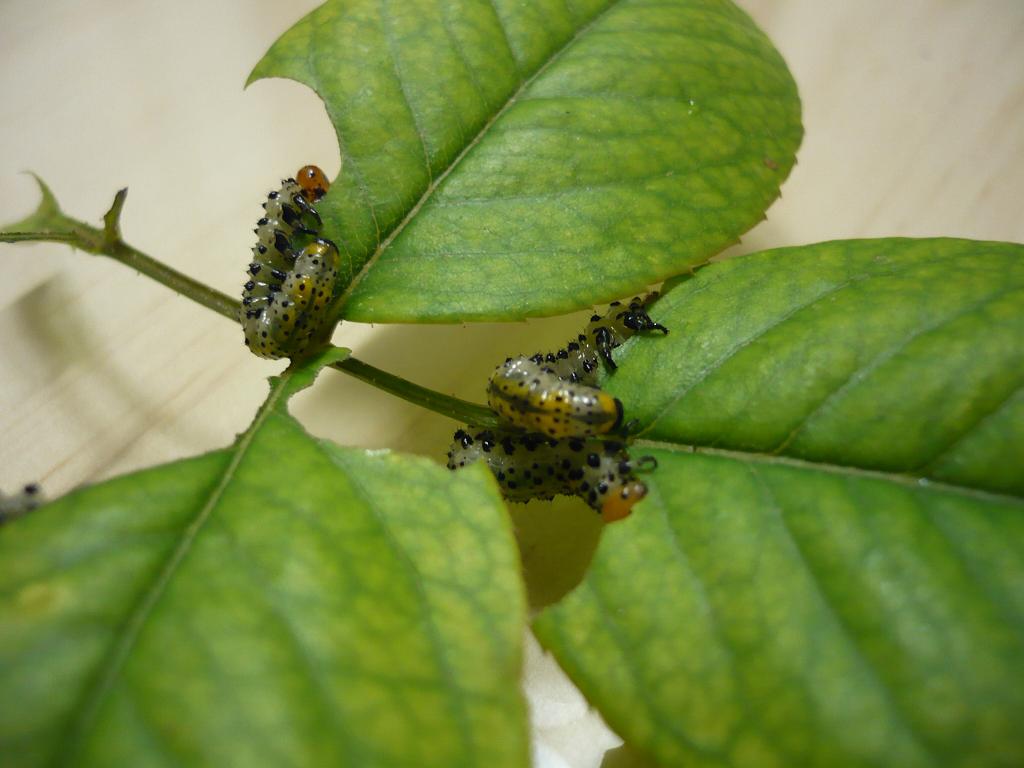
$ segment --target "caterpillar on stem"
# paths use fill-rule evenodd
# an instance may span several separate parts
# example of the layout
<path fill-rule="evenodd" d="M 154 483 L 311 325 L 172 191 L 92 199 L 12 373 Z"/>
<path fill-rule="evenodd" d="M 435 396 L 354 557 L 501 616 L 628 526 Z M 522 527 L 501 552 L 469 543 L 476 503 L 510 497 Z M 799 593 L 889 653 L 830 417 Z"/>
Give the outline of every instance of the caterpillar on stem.
<path fill-rule="evenodd" d="M 263 206 L 265 214 L 256 224 L 257 241 L 242 294 L 242 324 L 246 344 L 254 354 L 266 358 L 294 357 L 303 353 L 325 322 L 327 310 L 333 294 L 339 266 L 339 253 L 334 243 L 318 236 L 323 223 L 314 206 L 327 192 L 329 184 L 322 170 L 315 166 L 305 166 L 292 178 L 283 180 L 280 189 L 270 192 Z"/>
<path fill-rule="evenodd" d="M 598 375 L 602 364 L 615 369 L 612 351 L 638 332 L 655 330 L 668 334 L 668 329 L 652 320 L 646 309 L 657 293 L 643 299 L 635 297 L 626 304 L 614 301 L 604 315 L 594 315 L 585 330 L 558 352 L 509 358 L 495 370 L 488 382 L 488 403 L 507 426 L 499 429 L 480 430 L 470 427 L 456 431 L 448 457 L 448 467 L 454 470 L 478 461 L 484 461 L 498 482 L 506 499 L 519 502 L 536 498 L 549 499 L 558 494 L 580 496 L 608 522 L 626 517 L 648 489 L 636 475 L 637 470 L 657 466 L 652 456 L 631 461 L 624 442 L 597 438 L 623 428 L 623 406 L 620 400 L 598 388 Z"/>

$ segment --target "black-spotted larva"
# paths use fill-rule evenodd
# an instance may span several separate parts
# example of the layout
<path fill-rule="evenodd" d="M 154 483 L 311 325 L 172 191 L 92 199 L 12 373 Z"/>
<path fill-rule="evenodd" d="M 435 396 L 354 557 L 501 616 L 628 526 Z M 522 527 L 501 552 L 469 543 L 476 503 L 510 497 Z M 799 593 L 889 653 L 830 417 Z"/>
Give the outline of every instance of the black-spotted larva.
<path fill-rule="evenodd" d="M 602 360 L 614 370 L 611 352 L 636 332 L 655 329 L 667 334 L 668 330 L 650 318 L 645 307 L 657 294 L 653 294 L 646 299 L 634 298 L 626 306 L 614 301 L 605 315 L 594 315 L 584 332 L 557 352 L 510 358 L 497 368 L 488 383 L 488 404 L 509 425 L 559 438 L 571 436 L 584 437 L 611 432 L 622 426 L 622 402 L 597 388 L 597 376 Z"/>
<path fill-rule="evenodd" d="M 256 223 L 257 244 L 253 248 L 254 259 L 248 270 L 249 278 L 243 287 L 242 324 L 246 343 L 254 354 L 267 358 L 291 357 L 303 353 L 326 319 L 326 312 L 332 297 L 340 259 L 337 248 L 331 241 L 318 237 L 322 221 L 312 204 L 325 195 L 329 185 L 323 172 L 315 166 L 306 166 L 297 173 L 297 178 L 283 180 L 281 189 L 270 193 L 264 205 L 265 216 Z"/>
<path fill-rule="evenodd" d="M 596 387 L 562 378 L 549 366 L 532 358 L 520 357 L 510 359 L 497 369 L 488 382 L 488 405 L 509 424 L 557 438 L 572 436 L 585 437 L 609 432 L 621 426 L 623 410 L 619 400 Z"/>
<path fill-rule="evenodd" d="M 636 467 L 651 468 L 657 463 L 652 457 L 643 457 L 636 462 L 631 461 L 623 442 L 580 437 L 556 438 L 513 430 L 457 430 L 448 457 L 448 468 L 455 470 L 480 460 L 485 462 L 497 480 L 506 498 L 512 501 L 523 502 L 536 498 L 549 499 L 559 494 L 580 496 L 608 523 L 628 516 L 633 506 L 646 495 L 647 488 L 635 475 Z"/>

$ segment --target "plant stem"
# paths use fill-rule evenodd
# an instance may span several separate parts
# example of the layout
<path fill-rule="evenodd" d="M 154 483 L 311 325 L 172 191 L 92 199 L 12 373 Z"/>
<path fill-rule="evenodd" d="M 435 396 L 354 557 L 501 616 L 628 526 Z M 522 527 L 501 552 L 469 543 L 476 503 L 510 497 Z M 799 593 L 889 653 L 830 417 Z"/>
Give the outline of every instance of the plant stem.
<path fill-rule="evenodd" d="M 495 413 L 488 408 L 451 396 L 442 394 L 377 368 L 352 356 L 342 361 L 334 363 L 332 367 L 382 390 L 415 404 L 456 420 L 476 426 L 493 428 L 500 425 Z"/>
<path fill-rule="evenodd" d="M 120 237 L 119 219 L 127 191 L 120 189 L 104 219 L 104 227 L 100 229 L 66 216 L 55 207 L 42 231 L 0 232 L 0 242 L 33 242 L 46 241 L 63 243 L 92 254 L 109 257 L 168 287 L 177 293 L 235 322 L 239 322 L 240 302 L 168 266 L 124 242 Z M 350 357 L 331 366 L 342 372 L 414 404 L 459 421 L 481 427 L 498 427 L 497 416 L 489 408 L 432 390 Z"/>
<path fill-rule="evenodd" d="M 238 323 L 240 302 L 162 263 L 118 239 L 111 239 L 105 236 L 104 231 L 74 220 L 68 220 L 74 227 L 66 231 L 10 232 L 0 233 L 0 242 L 58 242 L 86 252 L 111 258 L 165 285 L 180 294 Z"/>
<path fill-rule="evenodd" d="M 176 292 L 237 323 L 240 302 L 156 260 L 119 240 L 111 244 L 108 251 L 92 251 L 112 258 L 158 282 L 162 283 Z"/>

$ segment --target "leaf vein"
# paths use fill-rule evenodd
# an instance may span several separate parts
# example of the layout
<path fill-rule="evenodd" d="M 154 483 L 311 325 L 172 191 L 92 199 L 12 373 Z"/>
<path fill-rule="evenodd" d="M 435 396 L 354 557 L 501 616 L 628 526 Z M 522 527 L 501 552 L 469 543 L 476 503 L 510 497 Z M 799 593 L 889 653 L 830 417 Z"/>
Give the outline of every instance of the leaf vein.
<path fill-rule="evenodd" d="M 517 73 L 521 73 L 520 63 L 512 44 L 502 18 L 494 1 L 495 0 L 486 0 L 486 3 L 493 12 L 498 29 L 507 48 L 509 54 Z"/>
<path fill-rule="evenodd" d="M 586 578 L 582 583 L 591 594 L 598 608 L 597 612 L 609 636 L 618 648 L 622 659 L 632 678 L 643 690 L 647 683 L 642 678 L 639 667 L 633 658 L 636 648 L 634 643 L 625 638 L 610 615 L 610 609 L 604 596 L 592 578 Z M 710 750 L 692 741 L 676 722 L 666 717 L 660 708 L 649 704 L 647 708 L 655 722 L 659 724 L 664 730 L 674 735 L 697 754 L 723 760 L 726 765 L 733 765 L 728 755 Z"/>
<path fill-rule="evenodd" d="M 917 339 L 939 330 L 943 327 L 964 317 L 973 314 L 992 302 L 1011 292 L 1019 290 L 1018 285 L 990 294 L 975 302 L 950 314 L 943 316 L 914 330 L 895 344 L 877 355 L 865 365 L 853 371 L 847 379 L 834 389 L 812 409 L 808 411 L 800 422 L 779 445 L 769 451 L 769 453 L 782 453 L 816 415 L 829 407 L 861 384 L 883 365 L 896 357 Z M 976 420 L 968 431 L 978 424 Z"/>
<path fill-rule="evenodd" d="M 939 461 L 983 425 L 996 416 L 1005 408 L 1015 400 L 1017 396 L 1024 390 L 1024 381 L 1014 388 L 992 408 L 988 412 L 979 413 L 973 421 L 961 432 L 945 445 L 940 447 L 933 455 L 914 470 L 924 473 L 930 468 L 934 467 Z"/>
<path fill-rule="evenodd" d="M 939 763 L 925 739 L 893 692 L 893 686 L 882 669 L 868 654 L 861 644 L 859 634 L 829 595 L 822 583 L 821 576 L 808 558 L 798 538 L 793 531 L 782 508 L 768 483 L 752 464 L 746 464 L 747 468 L 755 482 L 761 490 L 763 497 L 779 523 L 779 529 L 789 543 L 792 553 L 807 575 L 808 581 L 819 598 L 820 604 L 833 619 L 837 629 L 872 680 L 876 689 L 902 724 L 905 732 L 914 744 L 935 764 Z"/>
<path fill-rule="evenodd" d="M 802 303 L 791 308 L 787 312 L 755 331 L 752 335 L 738 341 L 724 351 L 720 357 L 703 368 L 692 383 L 684 387 L 663 406 L 659 415 L 644 429 L 642 435 L 651 432 L 663 417 L 667 414 L 685 397 L 741 351 L 790 320 L 798 314 L 814 306 L 818 303 L 856 284 L 873 280 L 898 276 L 922 267 L 920 263 L 913 263 L 903 268 L 876 272 L 864 272 L 851 276 L 831 286 Z M 936 266 L 937 262 L 931 262 L 930 266 Z"/>
<path fill-rule="evenodd" d="M 418 137 L 423 153 L 429 189 L 433 181 L 433 171 L 425 133 L 421 125 L 421 118 L 414 106 L 407 90 L 405 79 L 402 75 L 401 67 L 392 29 L 393 18 L 389 10 L 388 0 L 380 0 L 382 28 L 387 43 L 393 71 L 402 99 L 408 109 L 415 133 Z"/>
<path fill-rule="evenodd" d="M 752 335 L 733 344 L 718 358 L 700 371 L 695 381 L 682 389 L 664 406 L 659 416 L 653 420 L 644 432 L 652 431 L 661 419 L 681 400 L 737 354 L 789 320 L 799 313 L 812 307 L 821 301 L 843 290 L 853 283 L 869 279 L 871 276 L 859 276 L 841 282 L 814 296 L 809 300 L 792 308 L 786 313 L 759 329 Z"/>
<path fill-rule="evenodd" d="M 375 229 L 375 246 L 380 244 L 380 228 L 375 206 L 364 174 L 357 161 L 347 152 L 347 143 L 338 123 L 332 116 L 332 122 L 335 126 L 335 134 L 339 145 L 340 165 L 338 176 L 335 181 L 341 177 L 341 173 L 347 163 L 350 167 L 358 189 L 365 203 Z M 310 45 L 307 54 L 307 68 L 312 74 L 314 81 L 317 85 L 323 82 L 320 72 L 320 58 L 313 54 L 321 49 L 321 45 Z M 341 240 L 351 261 L 351 255 L 348 249 L 347 238 L 336 238 Z M 313 24 L 313 35 L 317 34 L 318 26 Z M 326 107 L 328 101 L 324 100 Z"/>
<path fill-rule="evenodd" d="M 229 550 L 233 555 L 236 563 L 247 570 L 257 583 L 264 586 L 263 590 L 256 590 L 269 614 L 277 623 L 294 653 L 293 658 L 297 659 L 303 671 L 309 687 L 319 700 L 332 725 L 346 736 L 338 740 L 346 749 L 348 759 L 356 763 L 349 749 L 356 744 L 346 720 L 326 684 L 329 677 L 318 660 L 311 656 L 305 644 L 300 637 L 292 620 L 272 597 L 273 588 L 270 579 L 231 530 L 221 527 L 233 547 Z"/>
<path fill-rule="evenodd" d="M 990 582 L 978 570 L 974 565 L 975 559 L 966 554 L 961 544 L 961 538 L 956 536 L 938 521 L 931 506 L 924 503 L 919 494 L 910 494 L 912 502 L 922 518 L 934 529 L 945 544 L 948 550 L 958 563 L 967 579 L 974 584 L 977 590 L 994 610 L 1009 625 L 1019 630 L 1024 622 L 996 592 Z M 989 522 L 985 517 L 980 516 L 985 523 Z M 964 688 L 968 687 L 965 683 Z"/>
<path fill-rule="evenodd" d="M 413 588 L 417 595 L 423 621 L 438 668 L 446 680 L 449 697 L 463 743 L 472 755 L 478 754 L 478 747 L 470 721 L 460 694 L 466 693 L 457 680 L 440 633 L 432 613 L 431 601 L 421 581 L 422 577 L 416 564 L 394 536 L 388 522 L 378 509 L 372 496 L 363 485 L 357 472 L 351 471 L 340 457 L 333 453 L 324 450 L 322 444 L 318 443 L 321 453 L 331 462 L 345 471 L 355 495 L 361 499 L 398 558 L 404 565 Z"/>
<path fill-rule="evenodd" d="M 900 473 L 888 472 L 849 465 L 835 464 L 761 452 L 717 448 L 706 446 L 684 444 L 640 438 L 632 444 L 636 447 L 648 447 L 674 453 L 703 454 L 722 457 L 737 461 L 764 464 L 771 466 L 785 466 L 797 469 L 820 472 L 845 477 L 858 477 L 912 487 L 919 491 L 952 494 L 984 503 L 999 504 L 1017 507 L 1024 513 L 1024 498 L 968 486 L 963 486 Z"/>

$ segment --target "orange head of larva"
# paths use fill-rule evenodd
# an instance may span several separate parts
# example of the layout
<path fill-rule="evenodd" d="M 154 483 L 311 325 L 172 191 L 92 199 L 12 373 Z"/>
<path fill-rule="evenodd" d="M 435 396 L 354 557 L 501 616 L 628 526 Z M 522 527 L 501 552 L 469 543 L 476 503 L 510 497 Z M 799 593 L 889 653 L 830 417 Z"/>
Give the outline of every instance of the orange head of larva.
<path fill-rule="evenodd" d="M 647 494 L 647 487 L 641 482 L 633 480 L 626 483 L 616 492 L 609 494 L 601 507 L 601 516 L 605 523 L 611 523 L 629 516 L 633 506 Z"/>
<path fill-rule="evenodd" d="M 308 165 L 301 168 L 296 175 L 296 181 L 300 188 L 302 197 L 309 203 L 314 203 L 320 200 L 328 191 L 330 184 L 324 172 L 318 167 L 314 165 Z"/>

